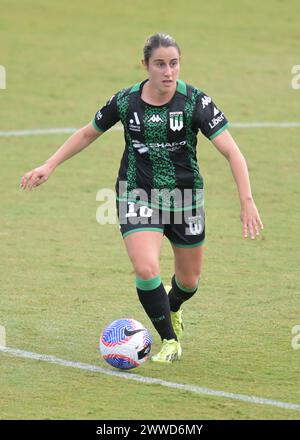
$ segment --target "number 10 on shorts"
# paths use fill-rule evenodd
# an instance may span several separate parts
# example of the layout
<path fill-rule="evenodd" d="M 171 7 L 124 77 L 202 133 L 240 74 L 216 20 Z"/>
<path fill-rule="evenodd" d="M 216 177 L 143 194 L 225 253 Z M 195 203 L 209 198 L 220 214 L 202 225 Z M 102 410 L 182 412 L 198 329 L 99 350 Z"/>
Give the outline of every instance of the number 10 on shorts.
<path fill-rule="evenodd" d="M 137 217 L 138 215 L 137 211 L 139 211 L 139 217 L 148 218 L 150 218 L 152 215 L 153 211 L 152 209 L 148 207 L 143 205 L 139 206 L 132 202 L 128 202 L 128 211 L 126 214 L 126 218 L 133 217 Z M 136 211 L 135 206 L 137 206 L 137 210 Z"/>

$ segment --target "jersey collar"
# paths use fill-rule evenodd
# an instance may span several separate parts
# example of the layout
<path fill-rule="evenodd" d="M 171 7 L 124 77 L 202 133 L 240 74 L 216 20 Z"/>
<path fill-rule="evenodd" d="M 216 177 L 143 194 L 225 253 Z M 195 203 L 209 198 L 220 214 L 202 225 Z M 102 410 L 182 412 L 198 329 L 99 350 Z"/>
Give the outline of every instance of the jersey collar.
<path fill-rule="evenodd" d="M 177 86 L 176 90 L 177 92 L 182 94 L 185 96 L 187 96 L 187 88 L 186 83 L 181 80 L 177 80 Z M 147 79 L 143 81 L 137 83 L 131 88 L 130 93 L 132 93 L 140 91 L 141 87 L 147 80 Z"/>

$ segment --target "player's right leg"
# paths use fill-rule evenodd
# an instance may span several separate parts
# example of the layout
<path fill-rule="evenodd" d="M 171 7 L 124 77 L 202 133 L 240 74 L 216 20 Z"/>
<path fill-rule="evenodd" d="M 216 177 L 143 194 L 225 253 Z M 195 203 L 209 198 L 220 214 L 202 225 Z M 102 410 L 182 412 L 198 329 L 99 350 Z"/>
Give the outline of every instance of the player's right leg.
<path fill-rule="evenodd" d="M 153 362 L 168 363 L 178 359 L 181 355 L 181 348 L 173 329 L 171 320 L 169 300 L 162 282 L 160 276 L 159 257 L 163 234 L 156 231 L 147 231 L 143 230 L 130 234 L 123 239 L 127 250 L 128 255 L 133 265 L 136 276 L 136 287 L 139 299 L 144 309 L 160 336 L 163 343 L 162 349 L 157 355 L 152 357 Z"/>
<path fill-rule="evenodd" d="M 146 312 L 162 339 L 177 339 L 172 327 L 170 315 L 170 306 L 168 297 L 160 277 L 159 257 L 163 234 L 156 231 L 140 231 L 131 234 L 124 238 L 126 249 L 134 269 L 136 277 L 136 287 L 139 299 Z"/>
<path fill-rule="evenodd" d="M 159 262 L 161 245 L 164 233 L 164 226 L 160 220 L 159 213 L 137 204 L 128 203 L 129 207 L 124 204 L 119 204 L 118 211 L 120 227 L 128 255 L 132 263 L 136 277 L 136 287 L 139 299 L 144 309 L 160 336 L 163 342 L 163 350 L 157 355 L 152 358 L 156 362 L 170 363 L 180 356 L 179 351 L 180 347 L 175 333 L 172 326 L 170 311 L 170 303 L 160 277 L 160 267 Z M 172 341 L 170 344 L 164 341 Z"/>

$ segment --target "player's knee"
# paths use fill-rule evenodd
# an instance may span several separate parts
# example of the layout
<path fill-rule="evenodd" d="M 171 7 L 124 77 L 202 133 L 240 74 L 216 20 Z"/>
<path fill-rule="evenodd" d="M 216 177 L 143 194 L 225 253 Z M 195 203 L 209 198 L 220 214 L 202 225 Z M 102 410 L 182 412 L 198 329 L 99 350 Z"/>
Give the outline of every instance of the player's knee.
<path fill-rule="evenodd" d="M 180 277 L 179 280 L 180 283 L 184 288 L 189 289 L 194 289 L 198 287 L 199 280 L 200 276 L 200 272 L 196 272 L 196 273 L 189 275 L 185 275 Z"/>
<path fill-rule="evenodd" d="M 148 261 L 150 262 L 145 262 L 135 265 L 135 268 L 136 276 L 141 279 L 146 280 L 153 278 L 159 275 L 160 271 L 159 265 L 155 262 L 152 262 Z"/>

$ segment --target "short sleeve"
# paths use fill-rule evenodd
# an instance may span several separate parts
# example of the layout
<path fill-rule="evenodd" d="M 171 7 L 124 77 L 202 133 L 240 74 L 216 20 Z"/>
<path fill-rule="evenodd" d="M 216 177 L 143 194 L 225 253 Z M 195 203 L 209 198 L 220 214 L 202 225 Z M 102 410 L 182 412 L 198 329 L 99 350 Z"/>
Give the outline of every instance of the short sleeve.
<path fill-rule="evenodd" d="M 101 109 L 97 111 L 93 120 L 92 124 L 96 130 L 104 132 L 108 130 L 120 120 L 119 114 L 117 106 L 117 100 L 116 95 L 113 95 Z"/>
<path fill-rule="evenodd" d="M 229 124 L 224 114 L 216 105 L 209 96 L 202 92 L 197 96 L 196 106 L 194 114 L 194 123 L 208 139 L 212 140 L 226 128 L 227 128 Z"/>

